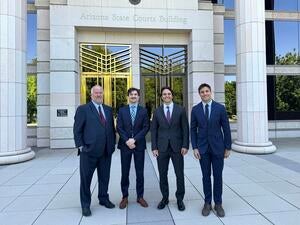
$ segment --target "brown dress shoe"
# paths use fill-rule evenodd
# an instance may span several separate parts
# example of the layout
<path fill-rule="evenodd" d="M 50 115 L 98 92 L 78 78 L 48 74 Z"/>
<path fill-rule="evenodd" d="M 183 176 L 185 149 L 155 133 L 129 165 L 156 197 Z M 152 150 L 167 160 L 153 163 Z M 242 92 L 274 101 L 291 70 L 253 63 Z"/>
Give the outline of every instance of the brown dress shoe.
<path fill-rule="evenodd" d="M 141 206 L 146 208 L 147 206 L 148 208 L 148 203 L 146 202 L 147 201 L 142 198 L 138 198 L 140 199 L 137 199 L 137 201 Z"/>
<path fill-rule="evenodd" d="M 119 208 L 122 209 L 126 208 L 128 204 L 128 199 L 126 196 L 124 199 L 123 197 L 119 205 Z"/>

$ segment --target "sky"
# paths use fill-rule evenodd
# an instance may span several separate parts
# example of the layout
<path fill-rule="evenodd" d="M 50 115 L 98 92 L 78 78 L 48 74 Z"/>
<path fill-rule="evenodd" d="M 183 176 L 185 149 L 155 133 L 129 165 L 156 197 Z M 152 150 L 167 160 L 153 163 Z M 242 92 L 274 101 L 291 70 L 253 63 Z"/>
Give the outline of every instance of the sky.
<path fill-rule="evenodd" d="M 29 62 L 33 59 L 36 58 L 36 43 L 37 38 L 36 33 L 37 27 L 36 14 L 27 14 L 27 52 L 27 62 Z"/>

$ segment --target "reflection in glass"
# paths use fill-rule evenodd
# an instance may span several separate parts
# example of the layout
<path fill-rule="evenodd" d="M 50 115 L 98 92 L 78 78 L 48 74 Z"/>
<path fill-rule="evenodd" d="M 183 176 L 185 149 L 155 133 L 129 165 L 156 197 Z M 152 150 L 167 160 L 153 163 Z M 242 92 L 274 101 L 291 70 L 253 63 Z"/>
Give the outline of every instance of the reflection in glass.
<path fill-rule="evenodd" d="M 300 114 L 300 76 L 276 76 L 276 111 L 285 112 L 299 112 Z"/>
<path fill-rule="evenodd" d="M 224 5 L 226 9 L 234 9 L 234 0 L 222 0 L 224 1 Z"/>
<path fill-rule="evenodd" d="M 281 65 L 291 65 L 300 63 L 299 52 L 299 22 L 293 21 L 266 21 L 266 60 L 268 65 L 272 65 L 276 64 Z"/>
<path fill-rule="evenodd" d="M 299 51 L 298 44 L 299 46 L 298 39 L 298 35 L 299 37 L 298 30 L 298 22 L 290 21 L 276 21 L 274 22 L 275 32 L 275 52 L 276 54 L 275 59 L 275 63 L 278 64 L 284 65 L 293 64 L 297 64 L 298 59 L 297 61 Z"/>
<path fill-rule="evenodd" d="M 90 100 L 90 93 L 91 87 L 97 84 L 102 86 L 104 90 L 104 97 L 103 99 L 105 104 L 112 106 L 114 115 L 116 115 L 118 108 L 127 103 L 127 90 L 131 85 L 131 46 L 127 45 L 92 44 L 80 44 L 80 57 L 81 79 L 81 103 L 84 104 Z"/>
<path fill-rule="evenodd" d="M 266 10 L 284 11 L 297 12 L 299 9 L 299 0 L 265 0 L 265 6 Z"/>
<path fill-rule="evenodd" d="M 186 46 L 160 46 L 142 46 L 140 49 L 140 61 L 142 80 L 142 89 L 143 101 L 150 115 L 161 103 L 160 91 L 163 86 L 168 86 L 172 88 L 174 92 L 174 97 L 173 99 L 175 103 L 183 105 L 187 102 L 184 101 L 185 93 L 186 89 L 185 89 L 187 69 L 187 57 Z"/>
<path fill-rule="evenodd" d="M 119 108 L 127 104 L 127 78 L 114 78 L 111 80 L 112 90 L 112 105 L 116 107 L 113 108 L 114 115 L 116 115 L 118 111 Z"/>

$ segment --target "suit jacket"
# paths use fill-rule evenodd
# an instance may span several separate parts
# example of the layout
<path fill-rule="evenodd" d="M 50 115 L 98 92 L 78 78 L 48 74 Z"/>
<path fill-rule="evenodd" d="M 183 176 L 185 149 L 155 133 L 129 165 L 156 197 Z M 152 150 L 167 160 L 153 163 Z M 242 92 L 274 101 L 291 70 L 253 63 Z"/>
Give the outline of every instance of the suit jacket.
<path fill-rule="evenodd" d="M 227 116 L 226 110 L 224 106 L 212 100 L 211 108 L 211 112 L 210 117 L 208 123 L 204 113 L 203 106 L 202 102 L 198 104 L 192 108 L 191 117 L 191 140 L 193 149 L 199 149 L 200 154 L 204 154 L 207 150 L 209 145 L 215 155 L 220 155 L 224 154 L 225 149 L 231 149 L 231 134 L 228 117 Z"/>
<path fill-rule="evenodd" d="M 163 106 L 158 107 L 154 112 L 152 121 L 151 126 L 151 138 L 152 150 L 158 149 L 159 151 L 163 152 L 167 151 L 169 142 L 174 152 L 180 152 L 182 148 L 189 148 L 189 127 L 185 109 L 181 106 L 174 103 L 173 111 L 171 117 L 171 121 L 169 125 L 164 112 Z"/>
<path fill-rule="evenodd" d="M 103 104 L 103 108 L 105 115 L 106 120 L 106 124 L 104 126 L 100 121 L 99 113 L 96 108 L 92 102 L 87 103 L 78 107 L 74 119 L 74 125 L 73 127 L 74 139 L 76 147 L 84 146 L 82 151 L 87 152 L 94 154 L 101 155 L 105 152 L 112 154 L 115 149 L 115 142 L 116 144 L 114 121 L 113 117 L 112 108 L 108 106 Z"/>
<path fill-rule="evenodd" d="M 119 109 L 117 120 L 117 130 L 119 134 L 120 138 L 119 137 L 118 148 L 121 149 L 129 149 L 127 145 L 126 146 L 126 142 L 129 138 L 133 138 L 137 141 L 135 143 L 136 147 L 136 150 L 145 150 L 146 148 L 146 141 L 145 137 L 149 129 L 149 119 L 147 114 L 147 110 L 145 108 L 138 105 L 135 118 L 134 125 L 132 125 L 130 110 L 129 106 L 128 105 Z"/>

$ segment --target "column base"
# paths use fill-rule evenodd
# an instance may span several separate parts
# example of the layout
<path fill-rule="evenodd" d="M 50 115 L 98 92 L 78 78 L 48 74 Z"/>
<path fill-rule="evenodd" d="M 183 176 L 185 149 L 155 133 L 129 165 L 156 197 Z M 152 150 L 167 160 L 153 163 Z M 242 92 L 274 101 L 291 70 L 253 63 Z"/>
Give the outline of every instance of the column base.
<path fill-rule="evenodd" d="M 10 152 L 1 153 L 0 156 L 0 165 L 2 165 L 13 164 L 22 162 L 30 160 L 34 158 L 35 156 L 35 152 L 30 149 L 32 148 L 27 148 L 20 151 Z"/>
<path fill-rule="evenodd" d="M 269 154 L 275 152 L 277 148 L 276 147 L 276 146 L 271 143 L 273 142 L 262 143 L 254 144 L 235 141 L 232 145 L 232 150 L 243 153 L 252 154 Z"/>

